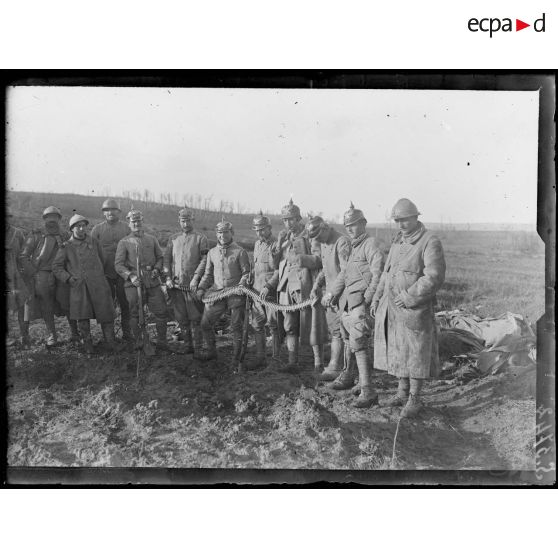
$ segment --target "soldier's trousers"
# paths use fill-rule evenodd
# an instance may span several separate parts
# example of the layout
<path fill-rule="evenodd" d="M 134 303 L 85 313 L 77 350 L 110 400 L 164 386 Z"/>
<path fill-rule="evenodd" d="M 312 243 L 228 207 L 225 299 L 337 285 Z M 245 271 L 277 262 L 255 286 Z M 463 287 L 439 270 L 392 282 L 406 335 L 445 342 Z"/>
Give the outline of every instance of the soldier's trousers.
<path fill-rule="evenodd" d="M 175 319 L 182 328 L 188 329 L 191 325 L 195 326 L 199 325 L 202 317 L 203 309 L 201 312 L 200 310 L 190 294 L 177 289 L 170 289 L 169 293 L 172 301 Z"/>
<path fill-rule="evenodd" d="M 266 323 L 272 331 L 276 331 L 278 326 L 277 323 L 277 311 L 267 307 L 260 302 L 254 302 L 252 306 L 252 326 L 256 332 L 264 332 Z"/>
<path fill-rule="evenodd" d="M 108 283 L 110 288 L 111 294 L 113 300 L 116 298 L 121 311 L 121 322 L 124 330 L 125 329 L 130 320 L 130 309 L 124 286 L 124 279 L 119 276 L 116 278 L 112 278 L 106 277 Z"/>
<path fill-rule="evenodd" d="M 282 312 L 283 316 L 283 325 L 286 336 L 294 336 L 298 337 L 300 332 L 300 311 L 293 312 Z M 296 294 L 300 295 L 294 297 L 292 293 L 281 291 L 279 294 L 279 303 L 282 305 L 288 305 L 300 302 L 302 299 L 299 292 Z"/>
<path fill-rule="evenodd" d="M 150 312 L 154 315 L 157 322 L 167 324 L 167 312 L 165 299 L 162 290 L 158 285 L 154 287 L 143 289 L 143 291 L 145 298 L 144 303 L 146 303 Z M 139 299 L 137 289 L 136 287 L 126 287 L 125 292 L 130 311 L 130 316 L 136 323 L 139 318 Z"/>
<path fill-rule="evenodd" d="M 54 319 L 56 306 L 56 279 L 51 271 L 42 270 L 37 273 L 34 284 L 35 290 L 35 297 L 39 304 L 40 312 L 44 320 L 49 333 L 55 333 L 55 323 Z"/>
<path fill-rule="evenodd" d="M 202 330 L 212 332 L 215 325 L 221 316 L 226 312 L 227 308 L 231 310 L 231 330 L 235 336 L 242 335 L 242 331 L 245 312 L 245 297 L 234 296 L 223 300 L 218 301 L 210 305 L 206 305 L 201 322 L 201 326 Z"/>
<path fill-rule="evenodd" d="M 328 329 L 330 334 L 332 338 L 337 338 L 341 339 L 341 320 L 342 312 L 339 310 L 335 310 L 330 307 L 326 307 L 326 317 Z"/>
<path fill-rule="evenodd" d="M 344 310 L 341 319 L 341 333 L 344 340 L 349 342 L 350 349 L 354 352 L 365 349 L 369 347 L 372 334 L 374 330 L 373 320 L 368 313 L 364 303 L 354 308 Z"/>

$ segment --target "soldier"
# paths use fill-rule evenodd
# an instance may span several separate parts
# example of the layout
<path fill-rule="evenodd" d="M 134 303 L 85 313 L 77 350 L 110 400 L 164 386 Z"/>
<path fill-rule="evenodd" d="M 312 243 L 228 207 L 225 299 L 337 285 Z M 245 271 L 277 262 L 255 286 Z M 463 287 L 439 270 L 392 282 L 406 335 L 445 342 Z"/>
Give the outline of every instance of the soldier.
<path fill-rule="evenodd" d="M 58 282 L 52 272 L 52 263 L 58 251 L 69 237 L 60 227 L 62 215 L 59 209 L 53 206 L 48 206 L 43 212 L 44 228 L 31 233 L 26 240 L 22 253 L 22 261 L 25 271 L 27 284 L 31 286 L 32 293 L 30 305 L 30 319 L 43 318 L 48 332 L 46 347 L 54 347 L 57 343 L 57 334 L 55 326 L 55 315 L 68 317 L 71 333 L 71 342 L 76 344 L 80 340 L 76 320 L 69 319 L 69 285 Z"/>
<path fill-rule="evenodd" d="M 204 273 L 209 249 L 207 237 L 194 230 L 194 212 L 190 209 L 185 207 L 179 211 L 178 220 L 182 231 L 170 237 L 164 253 L 164 272 L 167 276 L 166 285 L 169 290 L 174 309 L 175 318 L 178 323 L 187 354 L 201 351 L 202 339 L 200 324 L 203 312 L 203 305 L 193 296 Z"/>
<path fill-rule="evenodd" d="M 120 308 L 122 333 L 123 339 L 128 342 L 132 341 L 132 336 L 130 326 L 130 311 L 124 288 L 124 279 L 118 275 L 114 267 L 115 257 L 118 242 L 123 238 L 130 234 L 130 229 L 128 225 L 120 220 L 121 214 L 120 204 L 117 200 L 108 198 L 102 203 L 102 211 L 106 222 L 96 224 L 91 231 L 91 237 L 98 241 L 101 246 L 104 257 L 104 265 L 106 276 L 110 289 L 113 301 L 116 299 Z"/>
<path fill-rule="evenodd" d="M 279 303 L 283 305 L 295 304 L 309 299 L 313 284 L 312 272 L 321 268 L 321 261 L 320 256 L 313 253 L 310 240 L 302 220 L 299 207 L 294 204 L 292 198 L 289 203 L 281 209 L 282 219 L 285 227 L 279 234 L 277 243 L 276 256 L 279 261 L 278 282 Z M 283 312 L 283 322 L 288 352 L 288 365 L 285 371 L 296 371 L 298 367 L 299 342 L 305 345 L 312 344 L 314 355 L 314 364 L 316 371 L 322 372 L 322 356 L 323 340 L 318 337 L 311 339 L 312 325 L 312 308 L 305 308 L 295 312 Z"/>
<path fill-rule="evenodd" d="M 150 311 L 155 317 L 157 333 L 157 347 L 164 349 L 167 345 L 166 337 L 167 327 L 167 311 L 165 299 L 161 286 L 160 275 L 163 265 L 163 254 L 157 239 L 143 230 L 143 216 L 141 212 L 133 209 L 126 215 L 132 232 L 118 242 L 115 258 L 115 270 L 124 280 L 124 287 L 130 310 L 132 334 L 136 340 L 136 349 L 141 348 L 139 324 L 139 298 L 137 288 L 141 286 L 144 299 Z"/>
<path fill-rule="evenodd" d="M 6 216 L 6 243 L 5 247 L 6 251 L 6 280 L 8 295 L 7 299 L 8 305 L 8 309 L 17 312 L 22 348 L 30 348 L 30 342 L 27 300 L 30 294 L 24 279 L 21 255 L 25 242 L 24 232 L 10 223 L 13 214 L 9 213 Z"/>
<path fill-rule="evenodd" d="M 94 351 L 91 336 L 90 319 L 96 319 L 101 325 L 104 337 L 110 349 L 115 351 L 114 323 L 115 313 L 109 285 L 105 276 L 104 255 L 100 244 L 86 232 L 89 221 L 81 215 L 75 213 L 70 220 L 69 226 L 72 236 L 57 253 L 52 265 L 54 275 L 60 282 L 70 284 L 70 318 L 76 320 L 83 340 L 86 353 L 91 355 Z"/>
<path fill-rule="evenodd" d="M 434 313 L 435 294 L 444 282 L 446 265 L 441 241 L 417 219 L 420 214 L 415 204 L 407 199 L 401 199 L 395 204 L 391 216 L 401 229 L 392 244 L 381 280 L 372 302 L 371 314 L 376 316 L 374 366 L 399 378 L 397 394 L 382 404 L 389 406 L 404 406 L 400 417 L 415 417 L 422 408 L 420 394 L 424 379 L 438 376 L 440 372 L 437 335 Z"/>
<path fill-rule="evenodd" d="M 206 290 L 213 286 L 213 291 L 220 290 L 238 285 L 247 285 L 250 278 L 250 264 L 247 252 L 237 244 L 233 242 L 234 231 L 231 223 L 223 220 L 216 225 L 216 233 L 218 244 L 208 252 L 205 272 L 198 286 L 197 296 L 201 299 L 205 294 Z M 201 322 L 201 326 L 206 350 L 201 356 L 201 360 L 210 360 L 217 357 L 215 341 L 214 326 L 221 316 L 226 312 L 227 308 L 231 311 L 231 327 L 233 338 L 233 354 L 231 370 L 234 372 L 238 370 L 242 340 L 242 331 L 245 309 L 245 296 L 234 295 L 225 299 L 206 305 Z"/>
<path fill-rule="evenodd" d="M 329 225 L 318 215 L 310 219 L 307 225 L 309 237 L 319 244 L 320 253 L 322 262 L 322 269 L 315 279 L 311 294 L 312 297 L 317 297 L 324 287 L 326 292 L 330 290 L 339 274 L 345 269 L 351 250 L 351 244 L 349 239 L 342 235 Z M 326 316 L 329 332 L 331 336 L 331 354 L 329 364 L 319 379 L 328 381 L 333 380 L 337 377 L 343 368 L 344 350 L 344 344 L 340 329 L 341 319 L 341 311 L 337 307 L 327 306 L 326 311 Z"/>
<path fill-rule="evenodd" d="M 276 299 L 276 290 L 278 282 L 278 272 L 274 254 L 276 247 L 276 239 L 273 235 L 270 220 L 260 212 L 253 220 L 253 229 L 256 233 L 257 237 L 254 247 L 254 289 L 260 292 L 261 301 Z M 252 307 L 252 324 L 255 331 L 255 338 L 257 359 L 254 365 L 256 368 L 265 367 L 267 363 L 266 354 L 266 344 L 265 325 L 269 327 L 272 333 L 273 357 L 278 357 L 280 349 L 280 339 L 278 334 L 277 311 L 266 307 L 263 303 L 255 302 Z"/>
<path fill-rule="evenodd" d="M 371 366 L 369 352 L 369 345 L 373 330 L 369 314 L 369 308 L 379 282 L 383 266 L 383 253 L 377 241 L 366 233 L 366 219 L 362 211 L 354 208 L 352 201 L 350 207 L 344 215 L 344 224 L 351 240 L 352 250 L 346 268 L 340 272 L 331 289 L 325 296 L 325 303 L 336 304 L 339 300 L 339 307 L 342 312 L 341 332 L 345 341 L 345 368 L 331 386 L 335 389 L 341 390 L 353 387 L 355 376 L 353 354 L 358 370 L 360 394 L 354 406 L 361 408 L 368 407 L 378 403 L 378 397 L 371 384 Z"/>

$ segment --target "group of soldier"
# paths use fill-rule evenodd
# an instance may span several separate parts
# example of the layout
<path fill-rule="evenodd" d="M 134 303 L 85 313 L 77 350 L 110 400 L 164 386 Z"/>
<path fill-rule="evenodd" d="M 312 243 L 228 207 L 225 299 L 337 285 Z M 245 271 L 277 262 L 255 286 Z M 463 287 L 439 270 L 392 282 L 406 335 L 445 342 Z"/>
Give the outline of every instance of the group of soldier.
<path fill-rule="evenodd" d="M 89 320 L 99 322 L 108 350 L 120 350 L 114 334 L 115 300 L 120 308 L 122 339 L 136 350 L 142 349 L 141 313 L 144 302 L 155 319 L 158 349 L 167 350 L 167 295 L 170 299 L 178 327 L 176 334 L 184 343 L 184 351 L 203 361 L 217 358 L 215 327 L 222 316 L 229 310 L 232 341 L 231 367 L 235 372 L 243 366 L 243 335 L 250 317 L 255 339 L 255 359 L 251 366 L 260 369 L 279 364 L 279 352 L 285 342 L 289 361 L 280 367 L 294 374 L 299 370 L 299 346 L 311 345 L 316 375 L 335 390 L 353 390 L 356 407 L 366 408 L 380 403 L 373 385 L 373 368 L 387 371 L 398 378 L 397 394 L 380 404 L 403 407 L 402 416 L 414 417 L 422 407 L 420 395 L 424 379 L 439 375 L 439 362 L 434 310 L 436 292 L 445 280 L 445 262 L 441 241 L 418 220 L 420 213 L 413 202 L 403 198 L 396 203 L 391 214 L 399 229 L 386 258 L 381 242 L 367 234 L 365 215 L 351 203 L 344 215 L 345 236 L 318 216 L 310 216 L 305 224 L 298 206 L 292 200 L 281 210 L 284 227 L 275 237 L 269 218 L 260 212 L 252 221 L 256 239 L 252 266 L 247 251 L 234 241 L 234 226 L 223 219 L 216 226 L 217 245 L 210 249 L 207 237 L 194 229 L 195 213 L 187 206 L 179 211 L 178 220 L 181 231 L 170 237 L 164 251 L 155 236 L 145 232 L 142 212 L 132 209 L 123 223 L 119 202 L 109 198 L 101 205 L 105 220 L 88 231 L 89 220 L 76 212 L 69 221 L 70 235 L 61 230 L 61 211 L 51 206 L 43 211 L 44 227 L 25 238 L 23 232 L 9 223 L 6 230 L 7 268 L 10 308 L 17 312 L 23 347 L 29 346 L 29 320 L 43 317 L 47 330 L 47 348 L 58 344 L 54 315 L 65 315 L 69 321 L 72 343 L 82 344 L 86 353 L 94 353 Z M 249 288 L 258 295 L 254 303 L 246 305 L 246 293 L 237 287 Z M 272 362 L 267 359 L 266 327 L 272 334 Z M 324 345 L 330 340 L 330 360 L 324 369 Z M 231 293 L 223 297 L 210 295 Z"/>

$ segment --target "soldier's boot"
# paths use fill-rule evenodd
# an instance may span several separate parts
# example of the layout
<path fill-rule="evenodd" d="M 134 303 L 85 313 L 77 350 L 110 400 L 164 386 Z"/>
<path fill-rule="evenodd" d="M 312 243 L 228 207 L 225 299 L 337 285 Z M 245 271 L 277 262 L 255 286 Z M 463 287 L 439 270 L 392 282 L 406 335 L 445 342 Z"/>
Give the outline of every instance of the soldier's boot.
<path fill-rule="evenodd" d="M 251 366 L 252 369 L 262 369 L 267 366 L 266 347 L 266 340 L 265 331 L 255 331 L 255 341 L 256 357 Z"/>
<path fill-rule="evenodd" d="M 23 312 L 21 316 L 18 313 L 18 319 L 21 338 L 21 345 L 23 349 L 28 349 L 31 345 L 31 340 L 29 334 L 29 322 L 24 320 Z"/>
<path fill-rule="evenodd" d="M 89 318 L 88 319 L 80 320 L 77 321 L 80 334 L 82 339 L 83 339 L 84 349 L 87 354 L 94 354 L 94 349 L 91 335 L 90 322 Z"/>
<path fill-rule="evenodd" d="M 280 354 L 281 348 L 281 338 L 278 331 L 275 329 L 273 330 L 272 331 L 272 358 L 277 359 L 278 359 Z"/>
<path fill-rule="evenodd" d="M 323 360 L 323 345 L 313 345 L 312 348 L 314 356 L 314 371 L 316 374 L 320 374 L 324 371 Z"/>
<path fill-rule="evenodd" d="M 396 394 L 381 402 L 381 406 L 385 407 L 389 407 L 404 406 L 407 402 L 409 398 L 409 378 L 399 378 L 397 391 Z"/>
<path fill-rule="evenodd" d="M 191 326 L 191 331 L 193 347 L 193 355 L 199 354 L 202 349 L 203 345 L 203 341 L 202 332 L 201 328 L 199 324 L 195 324 Z"/>
<path fill-rule="evenodd" d="M 195 358 L 202 361 L 206 361 L 213 360 L 217 358 L 216 344 L 215 337 L 213 330 L 206 330 L 202 329 L 203 341 L 203 348 L 199 353 L 194 355 Z"/>
<path fill-rule="evenodd" d="M 281 371 L 290 373 L 294 373 L 299 371 L 298 360 L 299 340 L 297 335 L 286 335 L 286 343 L 288 351 L 288 364 L 282 367 Z"/>
<path fill-rule="evenodd" d="M 157 341 L 157 348 L 165 350 L 164 349 L 168 348 L 167 339 L 167 325 L 166 321 L 156 321 Z"/>
<path fill-rule="evenodd" d="M 70 329 L 70 343 L 74 345 L 78 345 L 80 343 L 81 339 L 79 331 L 78 324 L 77 320 L 72 319 L 68 318 L 68 322 Z"/>
<path fill-rule="evenodd" d="M 131 318 L 130 322 L 132 337 L 132 343 L 133 349 L 137 351 L 142 349 L 142 343 L 140 335 L 140 330 L 138 320 L 134 318 Z"/>
<path fill-rule="evenodd" d="M 401 411 L 400 418 L 413 418 L 417 416 L 423 407 L 422 401 L 420 395 L 423 383 L 423 379 L 410 378 L 410 392 L 409 397 L 405 406 Z"/>
<path fill-rule="evenodd" d="M 319 377 L 320 380 L 327 381 L 331 381 L 338 377 L 343 369 L 343 356 L 344 352 L 343 350 L 344 344 L 343 339 L 334 337 L 331 342 L 331 356 L 328 365 Z"/>
<path fill-rule="evenodd" d="M 123 342 L 130 343 L 134 341 L 134 337 L 131 326 L 131 320 L 128 318 L 123 318 L 121 321 L 122 335 Z"/>
<path fill-rule="evenodd" d="M 243 363 L 240 363 L 240 355 L 242 347 L 242 333 L 233 332 L 233 341 L 232 358 L 229 371 L 232 373 L 242 372 L 244 369 Z"/>
<path fill-rule="evenodd" d="M 100 324 L 102 329 L 105 342 L 108 351 L 113 352 L 117 352 L 117 346 L 115 337 L 114 326 L 114 322 L 108 322 Z"/>
<path fill-rule="evenodd" d="M 359 396 L 353 405 L 358 408 L 367 408 L 378 404 L 378 396 L 371 384 L 371 368 L 369 355 L 368 351 L 365 349 L 354 352 L 357 364 L 359 376 L 360 392 Z"/>
<path fill-rule="evenodd" d="M 49 348 L 56 346 L 58 341 L 57 337 L 57 333 L 55 327 L 54 315 L 45 318 L 45 323 L 48 334 L 46 342 L 46 347 Z"/>
<path fill-rule="evenodd" d="M 344 390 L 352 388 L 354 386 L 354 382 L 358 374 L 355 356 L 351 350 L 348 341 L 344 345 L 344 358 L 345 366 L 343 370 L 335 380 L 330 385 L 331 388 L 338 390 Z"/>

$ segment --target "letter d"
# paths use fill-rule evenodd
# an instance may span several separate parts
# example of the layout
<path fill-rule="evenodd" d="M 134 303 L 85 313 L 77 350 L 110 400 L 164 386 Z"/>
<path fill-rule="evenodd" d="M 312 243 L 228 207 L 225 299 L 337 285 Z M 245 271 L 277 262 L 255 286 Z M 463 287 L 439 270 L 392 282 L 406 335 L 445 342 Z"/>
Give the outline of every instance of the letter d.
<path fill-rule="evenodd" d="M 543 13 L 541 18 L 538 19 L 534 21 L 533 27 L 536 32 L 545 32 L 545 13 Z M 542 26 L 539 30 L 538 26 L 539 22 L 542 22 Z"/>

